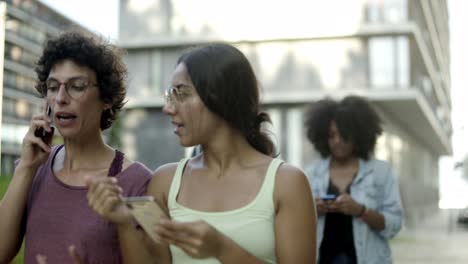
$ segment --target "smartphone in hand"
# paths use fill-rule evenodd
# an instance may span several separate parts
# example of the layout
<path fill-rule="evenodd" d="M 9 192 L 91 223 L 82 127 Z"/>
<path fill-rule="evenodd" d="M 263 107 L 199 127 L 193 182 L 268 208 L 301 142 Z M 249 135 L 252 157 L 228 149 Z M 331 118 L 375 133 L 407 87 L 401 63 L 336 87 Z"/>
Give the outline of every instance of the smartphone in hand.
<path fill-rule="evenodd" d="M 335 201 L 337 197 L 335 196 L 337 195 L 331 194 L 324 194 L 326 195 L 321 195 L 320 198 L 321 200 L 326 201 Z"/>
<path fill-rule="evenodd" d="M 124 202 L 137 222 L 154 241 L 158 243 L 158 239 L 154 231 L 154 227 L 159 221 L 162 216 L 165 215 L 164 211 L 159 207 L 152 196 L 142 196 L 138 197 L 128 197 L 124 198 Z"/>
<path fill-rule="evenodd" d="M 52 131 L 48 132 L 43 128 L 41 127 L 36 129 L 34 133 L 35 136 L 41 138 L 43 142 L 49 145 L 51 144 L 54 132 L 54 128 L 51 124 L 51 130 Z M 51 117 L 52 111 L 50 106 L 48 104 L 47 109 L 47 115 L 50 119 Z"/>

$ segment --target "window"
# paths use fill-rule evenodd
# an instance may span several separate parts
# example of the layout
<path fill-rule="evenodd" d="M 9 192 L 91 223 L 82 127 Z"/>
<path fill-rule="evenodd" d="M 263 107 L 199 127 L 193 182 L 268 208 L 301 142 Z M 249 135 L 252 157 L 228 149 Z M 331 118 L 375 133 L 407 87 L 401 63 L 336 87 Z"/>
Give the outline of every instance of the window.
<path fill-rule="evenodd" d="M 385 88 L 392 87 L 395 83 L 395 65 L 396 67 L 395 49 L 394 44 L 391 37 L 379 37 L 369 39 L 369 57 L 370 83 L 372 87 L 377 88 Z"/>
<path fill-rule="evenodd" d="M 378 37 L 370 38 L 368 42 L 369 52 L 369 72 L 370 84 L 372 88 L 380 89 L 395 88 L 406 88 L 410 86 L 410 71 L 409 48 L 408 38 L 405 36 L 401 36 L 397 37 Z"/>
<path fill-rule="evenodd" d="M 408 4 L 407 0 L 368 0 L 367 7 L 367 21 L 373 23 L 398 23 L 407 20 L 408 14 L 408 7 L 407 9 Z"/>

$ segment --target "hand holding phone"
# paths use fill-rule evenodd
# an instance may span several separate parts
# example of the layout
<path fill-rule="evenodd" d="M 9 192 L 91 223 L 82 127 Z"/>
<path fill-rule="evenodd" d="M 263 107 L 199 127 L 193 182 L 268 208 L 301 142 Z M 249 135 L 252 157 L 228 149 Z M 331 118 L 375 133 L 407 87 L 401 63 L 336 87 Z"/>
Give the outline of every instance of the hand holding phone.
<path fill-rule="evenodd" d="M 161 217 L 165 215 L 164 211 L 157 204 L 152 196 L 143 196 L 139 197 L 127 197 L 123 199 L 126 205 L 135 219 L 142 227 L 145 231 L 155 242 L 159 241 L 154 231 L 154 227 L 159 221 Z"/>
<path fill-rule="evenodd" d="M 51 127 L 51 131 L 49 132 L 47 132 L 44 128 L 40 127 L 35 130 L 34 133 L 35 136 L 41 138 L 43 142 L 49 145 L 51 144 L 54 132 L 54 128 L 52 124 Z M 47 107 L 46 113 L 49 118 L 51 118 L 51 115 L 52 111 L 50 106 L 48 104 Z"/>
<path fill-rule="evenodd" d="M 324 194 L 326 195 L 321 195 L 320 198 L 321 200 L 326 201 L 335 201 L 337 197 L 335 196 L 337 195 L 331 194 Z"/>

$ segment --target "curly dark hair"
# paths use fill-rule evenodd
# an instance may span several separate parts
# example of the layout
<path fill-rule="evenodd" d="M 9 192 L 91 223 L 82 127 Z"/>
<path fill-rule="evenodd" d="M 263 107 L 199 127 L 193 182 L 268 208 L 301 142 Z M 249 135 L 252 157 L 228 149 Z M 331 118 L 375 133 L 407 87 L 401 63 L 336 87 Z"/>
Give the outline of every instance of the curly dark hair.
<path fill-rule="evenodd" d="M 353 144 L 353 149 L 354 155 L 363 159 L 368 160 L 375 147 L 377 138 L 382 132 L 381 121 L 378 115 L 368 102 L 364 98 L 357 96 L 348 96 L 338 102 L 331 99 L 323 99 L 311 105 L 306 114 L 306 120 L 305 124 L 307 131 L 307 137 L 324 159 L 331 155 L 328 139 L 330 124 L 334 120 L 338 130 L 343 139 Z"/>
<path fill-rule="evenodd" d="M 37 63 L 35 70 L 38 77 L 38 81 L 35 88 L 43 98 L 47 94 L 46 81 L 53 66 L 57 63 L 67 59 L 72 61 L 79 65 L 88 67 L 94 71 L 96 75 L 100 98 L 104 103 L 112 105 L 111 108 L 103 112 L 101 116 L 100 127 L 102 131 L 110 127 L 125 103 L 125 99 L 127 88 L 127 69 L 121 57 L 122 51 L 115 46 L 100 37 L 93 36 L 89 36 L 85 33 L 77 31 L 64 32 L 56 38 L 50 39 L 46 43 L 43 52 Z"/>

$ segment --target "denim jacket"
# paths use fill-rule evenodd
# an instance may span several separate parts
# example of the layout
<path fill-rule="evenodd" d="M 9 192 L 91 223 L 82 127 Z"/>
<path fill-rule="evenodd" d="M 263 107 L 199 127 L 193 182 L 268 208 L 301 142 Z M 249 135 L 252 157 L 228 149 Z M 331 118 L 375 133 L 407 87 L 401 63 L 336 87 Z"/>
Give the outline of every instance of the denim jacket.
<path fill-rule="evenodd" d="M 383 215 L 385 220 L 385 229 L 378 231 L 371 229 L 369 225 L 357 218 L 353 218 L 353 234 L 357 260 L 358 264 L 372 264 L 377 263 L 381 264 L 392 263 L 391 251 L 389 245 L 388 240 L 394 236 L 400 231 L 402 223 L 403 213 L 397 180 L 387 162 L 372 159 L 367 161 L 363 160 L 359 160 L 359 170 L 350 187 L 350 196 L 357 202 L 364 205 L 368 208 L 376 211 Z M 315 198 L 326 193 L 329 183 L 329 168 L 330 158 L 316 161 L 311 167 L 305 170 Z M 322 241 L 326 215 L 318 216 L 317 235 L 317 253 Z"/>

